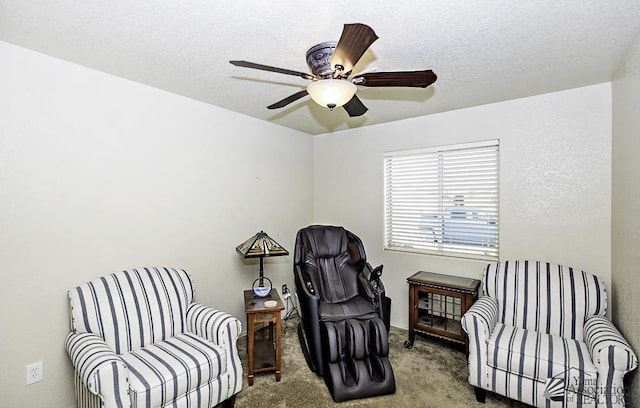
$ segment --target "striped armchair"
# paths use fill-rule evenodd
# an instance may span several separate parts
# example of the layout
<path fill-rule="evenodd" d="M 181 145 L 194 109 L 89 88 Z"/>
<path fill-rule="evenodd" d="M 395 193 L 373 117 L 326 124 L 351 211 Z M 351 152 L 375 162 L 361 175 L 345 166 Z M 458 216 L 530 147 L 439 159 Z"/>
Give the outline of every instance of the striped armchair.
<path fill-rule="evenodd" d="M 477 400 L 483 403 L 487 390 L 539 407 L 603 406 L 610 407 L 625 407 L 623 376 L 637 367 L 637 358 L 621 334 L 605 316 L 607 301 L 605 287 L 599 277 L 569 267 L 534 261 L 510 261 L 488 264 L 484 271 L 481 296 L 462 318 L 462 325 L 469 337 L 469 383 L 475 387 Z"/>
<path fill-rule="evenodd" d="M 242 388 L 242 368 L 235 343 L 242 328 L 239 320 L 228 314 L 193 302 L 194 292 L 190 276 L 183 270 L 168 268 L 145 268 L 118 272 L 79 286 L 69 292 L 72 322 L 72 331 L 66 339 L 66 347 L 75 369 L 77 407 L 213 407 L 223 402 L 227 406 L 233 407 L 236 393 Z"/>

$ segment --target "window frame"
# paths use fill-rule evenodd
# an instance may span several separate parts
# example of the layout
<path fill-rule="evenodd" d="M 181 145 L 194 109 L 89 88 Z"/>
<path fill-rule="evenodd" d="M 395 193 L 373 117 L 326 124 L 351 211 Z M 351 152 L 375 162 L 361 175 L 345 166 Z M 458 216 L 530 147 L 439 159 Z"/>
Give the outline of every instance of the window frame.
<path fill-rule="evenodd" d="M 417 253 L 440 256 L 484 260 L 499 260 L 499 235 L 500 143 L 498 139 L 482 141 L 387 152 L 383 152 L 383 245 L 385 251 Z M 403 174 L 392 180 L 390 171 Z M 423 188 L 419 194 L 412 193 L 419 187 Z M 414 164 L 421 160 L 426 161 L 426 165 Z M 419 169 L 415 173 L 411 173 L 412 168 Z M 434 165 L 436 158 L 439 165 Z M 393 207 L 394 202 L 400 203 Z"/>

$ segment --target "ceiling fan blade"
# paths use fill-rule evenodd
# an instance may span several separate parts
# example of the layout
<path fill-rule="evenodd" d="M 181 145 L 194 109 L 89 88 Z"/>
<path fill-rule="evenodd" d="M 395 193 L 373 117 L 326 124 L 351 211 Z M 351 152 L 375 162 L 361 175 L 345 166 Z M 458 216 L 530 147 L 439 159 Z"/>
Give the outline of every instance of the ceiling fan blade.
<path fill-rule="evenodd" d="M 357 85 L 368 87 L 419 87 L 424 88 L 434 83 L 438 76 L 431 70 L 423 70 L 421 71 L 408 71 L 386 72 L 377 72 L 358 75 L 352 78 L 352 82 Z"/>
<path fill-rule="evenodd" d="M 307 73 L 286 69 L 260 64 L 245 61 L 233 60 L 228 62 L 236 66 L 250 68 L 262 70 L 272 72 L 290 75 L 297 76 L 310 80 L 314 79 L 315 77 Z"/>
<path fill-rule="evenodd" d="M 354 117 L 361 116 L 369 110 L 355 94 L 350 101 L 346 103 L 343 107 L 346 110 L 350 117 Z"/>
<path fill-rule="evenodd" d="M 335 69 L 336 65 L 342 66 L 344 75 L 339 76 L 347 76 L 348 74 L 366 51 L 378 38 L 375 32 L 368 25 L 357 23 L 355 24 L 345 24 L 340 38 L 332 55 L 330 62 L 332 69 Z"/>
<path fill-rule="evenodd" d="M 293 102 L 307 95 L 308 95 L 308 93 L 306 89 L 291 95 L 271 105 L 267 106 L 268 109 L 276 109 L 284 107 Z"/>

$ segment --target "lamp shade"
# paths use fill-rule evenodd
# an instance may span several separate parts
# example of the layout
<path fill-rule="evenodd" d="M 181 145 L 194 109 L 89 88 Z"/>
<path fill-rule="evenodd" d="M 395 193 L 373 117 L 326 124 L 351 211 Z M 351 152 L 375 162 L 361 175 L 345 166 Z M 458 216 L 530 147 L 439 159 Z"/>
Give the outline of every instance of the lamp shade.
<path fill-rule="evenodd" d="M 322 79 L 310 83 L 307 87 L 307 91 L 311 98 L 317 103 L 322 106 L 327 106 L 330 110 L 342 106 L 351 100 L 357 90 L 357 86 L 347 80 L 335 79 Z"/>
<path fill-rule="evenodd" d="M 289 255 L 288 251 L 262 231 L 261 231 L 256 234 L 241 244 L 236 247 L 236 250 L 239 255 L 244 258 L 257 258 Z"/>

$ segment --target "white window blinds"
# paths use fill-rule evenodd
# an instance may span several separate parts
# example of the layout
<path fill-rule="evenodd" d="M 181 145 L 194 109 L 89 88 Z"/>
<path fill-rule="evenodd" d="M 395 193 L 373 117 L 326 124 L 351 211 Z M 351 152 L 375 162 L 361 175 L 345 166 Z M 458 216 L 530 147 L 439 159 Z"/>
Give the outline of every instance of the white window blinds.
<path fill-rule="evenodd" d="M 499 141 L 491 141 L 408 151 L 384 153 L 385 201 L 385 249 L 494 260 L 498 258 L 499 202 Z"/>

